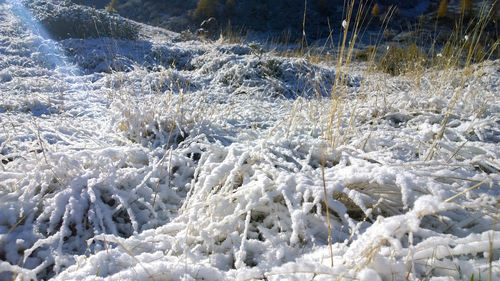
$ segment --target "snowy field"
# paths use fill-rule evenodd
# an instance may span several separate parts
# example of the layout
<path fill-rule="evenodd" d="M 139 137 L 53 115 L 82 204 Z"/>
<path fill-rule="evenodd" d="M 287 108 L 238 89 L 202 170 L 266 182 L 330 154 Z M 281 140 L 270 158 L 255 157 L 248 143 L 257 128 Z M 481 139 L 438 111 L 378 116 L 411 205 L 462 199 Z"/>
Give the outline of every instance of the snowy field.
<path fill-rule="evenodd" d="M 463 69 L 442 71 L 430 69 L 422 73 L 395 77 L 367 70 L 366 64 L 354 63 L 339 73 L 334 65 L 311 63 L 303 58 L 282 58 L 260 50 L 257 44 L 239 45 L 186 39 L 175 33 L 129 22 L 139 30 L 136 39 L 67 37 L 54 42 L 32 16 L 43 9 L 33 4 L 31 10 L 13 0 L 0 1 L 0 280 L 437 280 L 500 280 L 500 226 L 498 210 L 500 203 L 500 61 L 488 61 Z M 37 0 L 44 9 L 61 9 L 70 18 L 79 9 Z M 345 76 L 345 87 L 331 90 L 336 74 Z M 327 215 L 330 220 L 332 253 L 329 247 Z"/>

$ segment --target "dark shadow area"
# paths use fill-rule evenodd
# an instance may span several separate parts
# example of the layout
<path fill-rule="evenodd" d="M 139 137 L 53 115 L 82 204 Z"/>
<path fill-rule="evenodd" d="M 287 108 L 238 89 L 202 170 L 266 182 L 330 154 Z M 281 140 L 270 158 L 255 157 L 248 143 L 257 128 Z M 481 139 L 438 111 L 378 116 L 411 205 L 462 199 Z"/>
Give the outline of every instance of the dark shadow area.
<path fill-rule="evenodd" d="M 146 68 L 152 70 L 157 67 L 161 66 L 165 68 L 169 68 L 173 67 L 178 70 L 192 70 L 191 62 L 192 58 L 201 54 L 199 50 L 192 50 L 178 47 L 172 44 L 165 43 L 160 45 L 154 45 L 149 41 L 134 41 L 104 37 L 100 38 L 83 39 L 73 38 L 61 41 L 62 46 L 67 56 L 87 74 L 98 72 L 129 71 L 137 66 Z"/>

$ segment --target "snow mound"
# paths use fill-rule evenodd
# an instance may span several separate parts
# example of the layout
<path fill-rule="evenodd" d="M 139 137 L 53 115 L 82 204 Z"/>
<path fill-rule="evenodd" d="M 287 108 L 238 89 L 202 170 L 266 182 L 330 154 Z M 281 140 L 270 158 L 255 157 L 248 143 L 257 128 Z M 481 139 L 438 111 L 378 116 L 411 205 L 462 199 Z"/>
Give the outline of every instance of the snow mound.
<path fill-rule="evenodd" d="M 115 15 L 111 15 L 102 11 L 83 6 L 73 4 L 68 1 L 32 0 L 27 0 L 27 5 L 33 12 L 34 17 L 45 27 L 52 37 L 56 39 L 102 37 L 108 37 L 120 39 L 134 40 L 138 38 L 140 28 L 137 23 Z"/>

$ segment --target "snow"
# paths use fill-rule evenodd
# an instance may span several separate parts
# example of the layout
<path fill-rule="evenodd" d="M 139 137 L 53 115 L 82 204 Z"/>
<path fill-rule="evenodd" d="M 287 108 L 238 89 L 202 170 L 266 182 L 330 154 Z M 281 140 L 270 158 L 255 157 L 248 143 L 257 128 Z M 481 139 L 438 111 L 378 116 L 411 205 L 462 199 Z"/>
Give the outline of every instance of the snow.
<path fill-rule="evenodd" d="M 13 12 L 14 1 L 0 2 L 0 280 L 259 280 L 330 280 L 334 278 L 369 280 L 454 280 L 476 278 L 500 280 L 500 232 L 497 225 L 500 176 L 500 118 L 499 93 L 500 61 L 486 61 L 467 70 L 428 70 L 419 78 L 404 76 L 393 77 L 367 71 L 367 65 L 355 63 L 343 71 L 348 77 L 337 128 L 335 148 L 325 138 L 332 107 L 329 97 L 337 67 L 313 63 L 301 58 L 282 58 L 267 52 L 256 52 L 252 46 L 181 39 L 178 34 L 143 25 L 136 41 L 108 38 L 66 38 L 55 42 L 31 27 Z M 333 267 L 330 265 L 324 187 L 327 192 L 333 243 Z M 448 110 L 451 114 L 442 139 L 432 146 Z M 449 108 L 455 93 L 459 93 L 455 107 Z M 54 3 L 43 6 L 42 12 L 58 6 Z M 55 60 L 46 60 L 47 47 Z M 36 11 L 36 0 L 29 6 Z"/>

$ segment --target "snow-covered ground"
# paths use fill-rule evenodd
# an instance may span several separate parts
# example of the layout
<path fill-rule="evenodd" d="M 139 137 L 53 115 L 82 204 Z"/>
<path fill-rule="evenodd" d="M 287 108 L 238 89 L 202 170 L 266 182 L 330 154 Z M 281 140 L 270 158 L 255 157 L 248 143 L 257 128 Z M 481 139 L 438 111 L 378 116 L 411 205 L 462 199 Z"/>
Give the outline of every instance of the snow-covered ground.
<path fill-rule="evenodd" d="M 500 61 L 487 61 L 464 70 L 430 71 L 409 76 L 393 77 L 368 71 L 365 64 L 355 64 L 343 69 L 348 85 L 331 91 L 337 67 L 325 64 L 313 64 L 302 58 L 282 58 L 260 51 L 257 44 L 233 45 L 222 42 L 186 41 L 177 34 L 141 25 L 137 40 L 69 38 L 55 42 L 30 18 L 31 12 L 14 0 L 0 2 L 0 280 L 293 280 L 500 280 L 500 236 L 498 214 L 500 187 Z M 330 256 L 325 189 L 333 244 Z"/>

